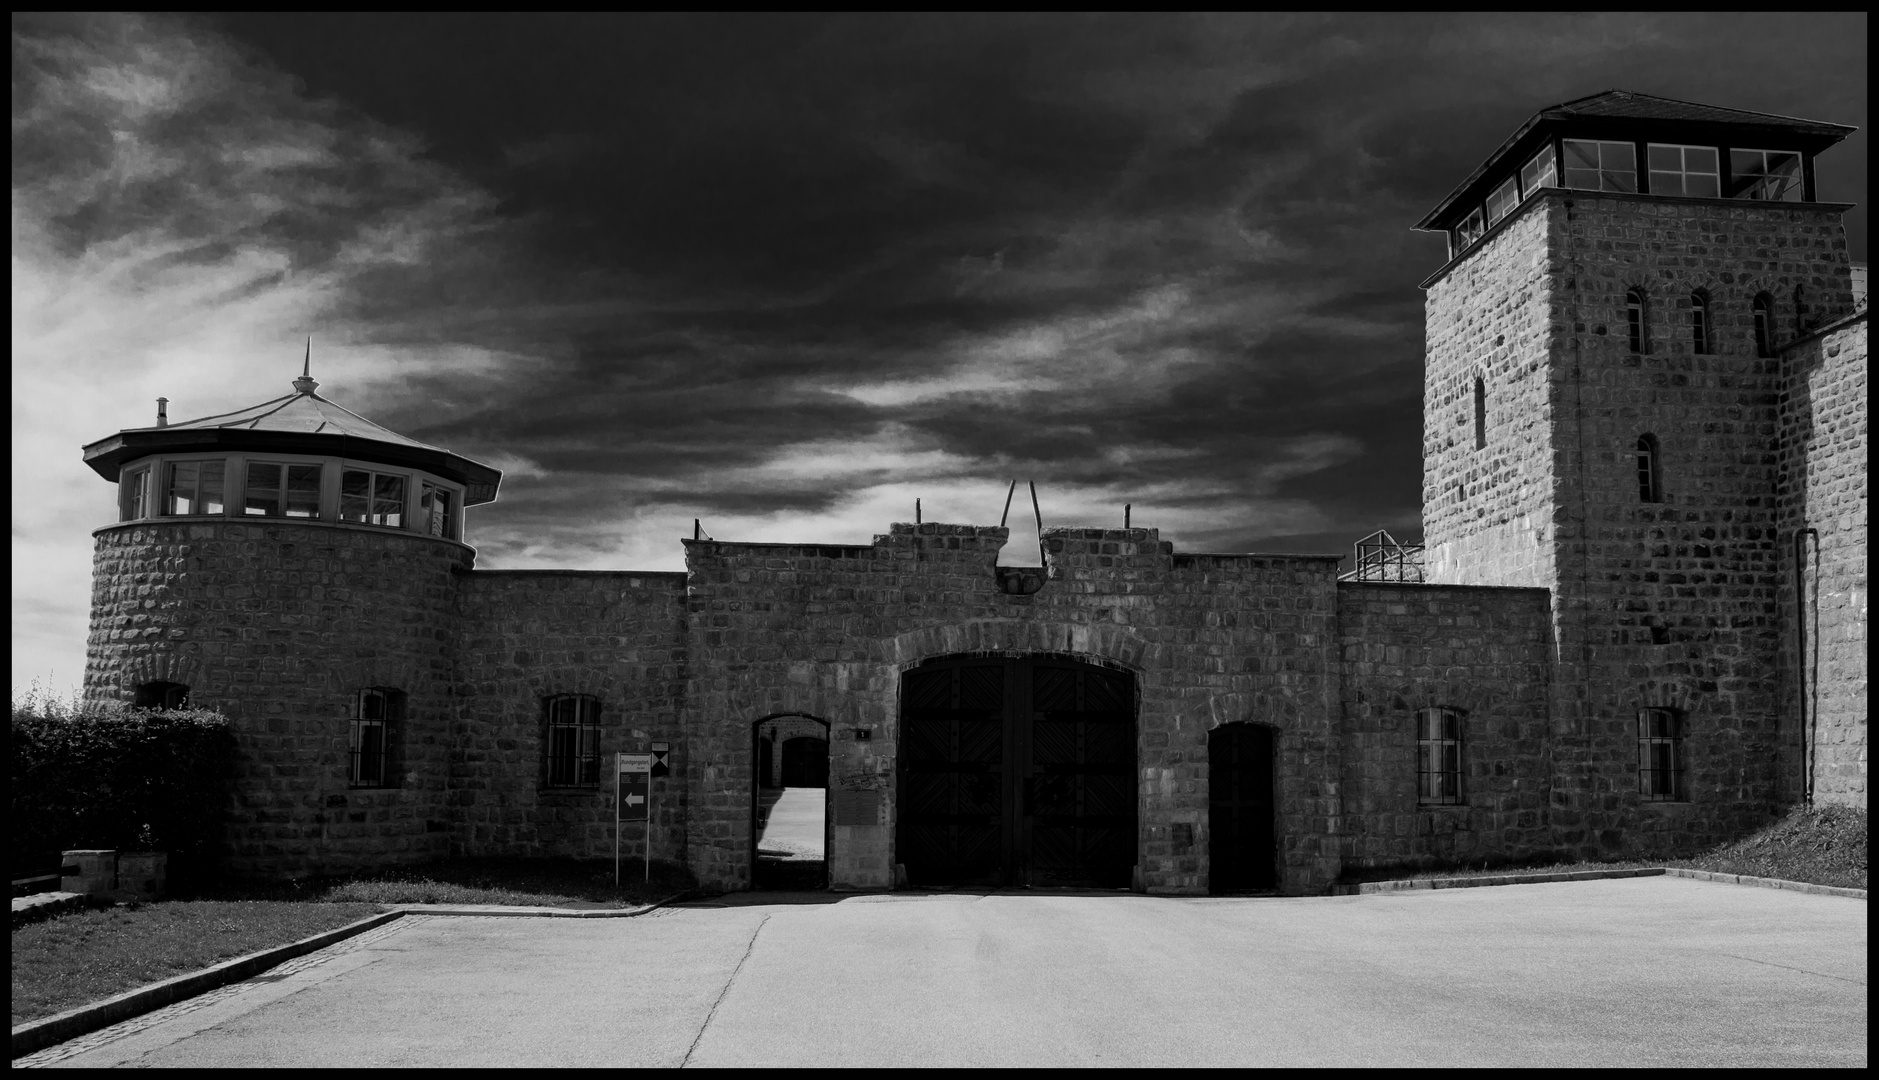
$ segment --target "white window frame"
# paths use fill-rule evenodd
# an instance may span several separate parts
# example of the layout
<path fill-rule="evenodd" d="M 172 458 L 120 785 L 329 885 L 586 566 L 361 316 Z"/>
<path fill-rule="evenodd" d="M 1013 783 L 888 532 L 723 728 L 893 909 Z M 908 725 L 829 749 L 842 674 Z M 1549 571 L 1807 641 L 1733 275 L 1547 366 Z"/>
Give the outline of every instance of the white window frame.
<path fill-rule="evenodd" d="M 1457 250 L 1464 250 L 1479 240 L 1484 235 L 1486 227 L 1482 209 L 1477 205 L 1457 227 Z"/>
<path fill-rule="evenodd" d="M 375 528 L 408 530 L 412 528 L 413 475 L 407 472 L 387 470 L 364 463 L 353 465 L 342 462 L 339 469 L 339 485 L 336 520 L 346 524 L 371 526 Z M 372 520 L 376 515 L 380 500 L 377 492 L 380 478 L 396 479 L 402 482 L 402 494 L 398 501 L 398 524 L 389 524 Z M 347 473 L 363 473 L 368 475 L 365 520 L 355 520 L 347 517 L 346 505 L 345 478 Z"/>
<path fill-rule="evenodd" d="M 120 476 L 119 500 L 120 522 L 144 520 L 151 504 L 150 478 L 157 463 L 145 462 L 132 469 L 122 469 Z"/>
<path fill-rule="evenodd" d="M 1520 187 L 1523 198 L 1543 188 L 1560 186 L 1557 168 L 1557 157 L 1554 147 L 1549 144 L 1523 166 L 1520 173 Z"/>
<path fill-rule="evenodd" d="M 1639 192 L 1636 146 L 1634 142 L 1584 139 L 1561 139 L 1564 186 L 1579 190 L 1591 190 L 1630 194 Z M 1570 149 L 1574 145 L 1596 147 L 1597 168 L 1574 167 Z M 1575 184 L 1574 173 L 1597 172 L 1597 185 Z M 1617 157 L 1620 151 L 1630 156 L 1631 165 L 1629 169 L 1616 167 Z M 1629 174 L 1631 187 L 1618 186 L 1613 178 L 1620 174 Z M 1608 147 L 1612 156 L 1609 164 L 1607 159 Z"/>
<path fill-rule="evenodd" d="M 235 470 L 229 458 L 224 455 L 186 456 L 160 459 L 156 467 L 162 482 L 156 492 L 159 501 L 158 514 L 164 517 L 227 517 L 230 504 L 228 496 L 229 481 Z M 174 471 L 179 466 L 221 465 L 222 473 L 220 499 L 222 510 L 206 511 L 199 509 L 202 502 L 200 479 L 191 498 L 191 511 L 183 513 L 173 511 Z M 244 485 L 243 494 L 245 500 L 246 489 Z"/>
<path fill-rule="evenodd" d="M 1509 177 L 1489 194 L 1486 204 L 1486 225 L 1491 227 L 1512 213 L 1519 206 L 1521 199 L 1518 178 Z"/>
<path fill-rule="evenodd" d="M 1680 144 L 1646 143 L 1646 168 L 1648 172 L 1650 193 L 1654 195 L 1674 195 L 1697 198 L 1719 198 L 1721 193 L 1720 152 L 1718 147 Z M 1710 154 L 1712 167 L 1707 171 L 1689 166 L 1691 151 Z M 1677 159 L 1677 168 L 1660 168 L 1656 160 L 1657 151 L 1674 151 Z M 1691 177 L 1706 178 L 1712 191 L 1708 193 L 1689 191 Z M 1675 177 L 1676 191 L 1668 190 L 1670 180 Z M 1660 188 L 1660 176 L 1665 178 Z"/>
<path fill-rule="evenodd" d="M 457 515 L 462 499 L 460 491 L 427 478 L 420 478 L 419 483 L 418 516 L 414 524 L 427 535 L 453 541 L 458 539 Z M 447 502 L 440 514 L 435 501 L 436 497 L 441 495 Z"/>

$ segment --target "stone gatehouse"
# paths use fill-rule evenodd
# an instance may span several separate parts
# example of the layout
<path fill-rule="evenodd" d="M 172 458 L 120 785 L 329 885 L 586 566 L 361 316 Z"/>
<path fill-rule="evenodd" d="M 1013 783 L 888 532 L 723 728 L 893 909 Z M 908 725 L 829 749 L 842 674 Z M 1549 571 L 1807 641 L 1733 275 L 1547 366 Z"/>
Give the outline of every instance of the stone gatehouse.
<path fill-rule="evenodd" d="M 227 847 L 236 869 L 294 875 L 460 854 L 610 856 L 614 842 L 610 756 L 670 745 L 670 775 L 653 780 L 653 822 L 626 831 L 628 852 L 687 866 L 707 888 L 751 887 L 758 795 L 785 737 L 826 740 L 829 878 L 834 888 L 992 884 L 1311 894 L 1358 870 L 1571 855 L 1649 855 L 1737 836 L 1802 798 L 1865 805 L 1866 317 L 1838 221 L 1847 206 L 1816 201 L 1811 161 L 1852 129 L 1612 91 L 1539 112 L 1421 224 L 1449 234 L 1452 258 L 1429 279 L 1425 399 L 1425 549 L 1381 544 L 1342 577 L 1338 555 L 1179 552 L 1152 528 L 1047 528 L 1043 572 L 998 566 L 1006 529 L 972 524 L 894 524 L 867 545 L 686 542 L 684 572 L 477 570 L 464 512 L 497 496 L 497 470 L 383 429 L 321 396 L 307 373 L 288 396 L 227 415 L 123 431 L 85 447 L 86 462 L 120 489 L 120 522 L 98 530 L 86 692 L 99 699 L 213 705 L 235 719 L 243 762 Z"/>

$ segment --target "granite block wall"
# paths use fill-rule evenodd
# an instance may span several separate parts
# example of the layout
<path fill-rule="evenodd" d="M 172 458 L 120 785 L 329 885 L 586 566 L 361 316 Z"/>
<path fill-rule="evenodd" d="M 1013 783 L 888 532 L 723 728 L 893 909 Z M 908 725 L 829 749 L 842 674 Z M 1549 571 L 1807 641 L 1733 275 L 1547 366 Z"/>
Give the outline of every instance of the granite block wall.
<path fill-rule="evenodd" d="M 687 747 L 681 717 L 686 686 L 685 575 L 677 573 L 533 570 L 465 571 L 457 574 L 456 706 L 450 762 L 451 850 L 473 856 L 612 858 L 615 844 L 615 794 L 610 763 L 618 752 L 646 752 L 656 740 L 671 745 L 671 777 L 652 780 L 651 858 L 682 864 L 687 838 Z M 550 786 L 547 768 L 546 701 L 561 694 L 588 695 L 599 702 L 600 779 L 593 785 Z M 619 830 L 623 853 L 632 858 L 644 857 L 648 826 L 628 824 Z"/>
<path fill-rule="evenodd" d="M 413 862 L 445 853 L 456 569 L 470 564 L 471 552 L 461 544 L 414 534 L 327 523 L 180 519 L 111 526 L 95 531 L 94 584 L 85 692 L 92 699 L 130 701 L 138 684 L 158 680 L 186 684 L 195 705 L 222 710 L 233 722 L 242 764 L 229 821 L 227 864 L 237 874 L 297 875 Z M 348 729 L 360 689 L 393 688 L 405 693 L 405 716 L 392 733 L 394 782 L 383 789 L 349 788 Z"/>
<path fill-rule="evenodd" d="M 1782 652 L 1782 712 L 1790 720 L 1783 731 L 1781 780 L 1787 801 L 1797 801 L 1810 779 L 1816 801 L 1864 808 L 1867 804 L 1868 432 L 1868 312 L 1862 311 L 1801 340 L 1784 352 L 1779 489 L 1783 544 L 1779 605 Z M 1804 529 L 1812 529 L 1797 551 L 1792 540 Z"/>
<path fill-rule="evenodd" d="M 1552 771 L 1549 705 L 1552 642 L 1550 594 L 1543 589 L 1352 582 L 1338 584 L 1338 640 L 1342 689 L 1343 803 L 1346 871 L 1509 862 L 1544 854 L 1554 847 L 1548 814 Z M 1462 723 L 1462 806 L 1418 804 L 1418 710 L 1437 707 L 1459 710 Z"/>

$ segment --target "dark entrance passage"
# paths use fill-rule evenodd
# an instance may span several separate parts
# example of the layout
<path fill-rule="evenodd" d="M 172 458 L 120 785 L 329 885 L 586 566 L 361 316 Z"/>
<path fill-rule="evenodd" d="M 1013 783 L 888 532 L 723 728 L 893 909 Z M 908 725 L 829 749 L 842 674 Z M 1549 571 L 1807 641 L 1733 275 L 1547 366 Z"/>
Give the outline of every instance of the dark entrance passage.
<path fill-rule="evenodd" d="M 812 737 L 795 737 L 783 740 L 782 751 L 781 781 L 783 787 L 827 788 L 829 752 L 826 739 Z"/>
<path fill-rule="evenodd" d="M 1272 729 L 1251 723 L 1234 723 L 1221 726 L 1209 733 L 1210 891 L 1215 894 L 1274 890 L 1278 884 L 1274 820 L 1274 734 Z"/>
<path fill-rule="evenodd" d="M 1136 863 L 1136 766 L 1134 680 L 1128 673 L 1055 657 L 973 658 L 935 660 L 903 676 L 897 857 L 914 886 L 977 884 L 1128 888 Z"/>
<path fill-rule="evenodd" d="M 826 888 L 828 881 L 828 828 L 827 797 L 829 754 L 826 723 L 805 716 L 785 715 L 762 720 L 753 728 L 755 776 L 752 839 L 752 886 L 757 889 L 805 890 Z"/>

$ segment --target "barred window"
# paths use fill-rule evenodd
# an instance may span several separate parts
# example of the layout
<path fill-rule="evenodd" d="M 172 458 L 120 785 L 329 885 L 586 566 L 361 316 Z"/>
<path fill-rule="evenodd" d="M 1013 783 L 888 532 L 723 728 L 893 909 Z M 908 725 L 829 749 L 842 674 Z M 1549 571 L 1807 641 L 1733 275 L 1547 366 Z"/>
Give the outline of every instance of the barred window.
<path fill-rule="evenodd" d="M 1753 329 L 1757 356 L 1765 358 L 1773 356 L 1773 328 L 1774 322 L 1772 297 L 1765 292 L 1757 295 L 1753 302 Z"/>
<path fill-rule="evenodd" d="M 1639 438 L 1637 444 L 1637 473 L 1640 501 L 1646 503 L 1657 503 L 1662 501 L 1660 448 L 1657 440 L 1653 434 L 1646 433 Z"/>
<path fill-rule="evenodd" d="M 318 518 L 320 510 L 322 465 L 314 464 L 249 463 L 243 506 L 243 515 L 300 518 Z"/>
<path fill-rule="evenodd" d="M 1461 715 L 1458 710 L 1446 708 L 1431 708 L 1418 711 L 1418 803 L 1425 805 L 1457 805 L 1462 803 L 1462 756 Z"/>
<path fill-rule="evenodd" d="M 390 787 L 394 773 L 392 769 L 392 749 L 397 733 L 397 724 L 404 719 L 404 693 L 375 687 L 359 691 L 358 707 L 354 709 L 348 737 L 352 756 L 346 779 L 354 787 Z"/>
<path fill-rule="evenodd" d="M 1694 353 L 1700 355 L 1709 354 L 1711 350 L 1709 299 L 1707 293 L 1699 289 L 1692 293 L 1690 301 L 1692 344 Z"/>
<path fill-rule="evenodd" d="M 135 688 L 132 707 L 166 710 L 180 710 L 189 708 L 189 687 L 184 684 L 166 681 L 153 681 L 140 684 Z"/>
<path fill-rule="evenodd" d="M 1639 776 L 1639 792 L 1644 801 L 1681 801 L 1683 772 L 1680 717 L 1673 709 L 1649 708 L 1638 712 Z"/>
<path fill-rule="evenodd" d="M 340 520 L 350 522 L 397 528 L 403 527 L 405 519 L 406 476 L 360 470 L 343 470 L 340 501 Z"/>
<path fill-rule="evenodd" d="M 1635 353 L 1648 353 L 1648 310 L 1647 299 L 1642 289 L 1633 288 L 1626 292 L 1626 314 L 1629 349 Z"/>
<path fill-rule="evenodd" d="M 224 513 L 224 462 L 220 460 L 173 462 L 167 466 L 168 479 L 165 488 L 163 511 L 164 515 L 218 515 Z"/>
<path fill-rule="evenodd" d="M 599 700 L 585 695 L 559 695 L 546 701 L 547 785 L 551 787 L 572 787 L 598 785 L 599 781 Z"/>

